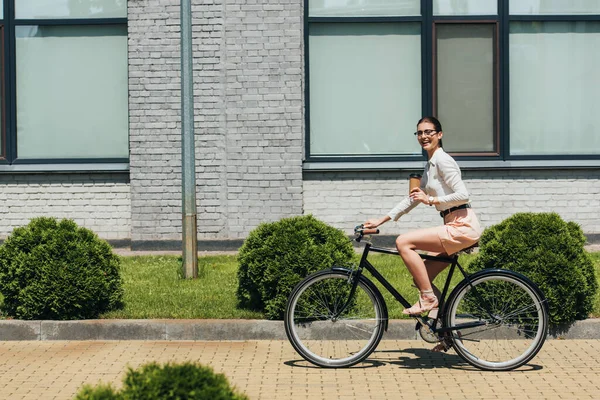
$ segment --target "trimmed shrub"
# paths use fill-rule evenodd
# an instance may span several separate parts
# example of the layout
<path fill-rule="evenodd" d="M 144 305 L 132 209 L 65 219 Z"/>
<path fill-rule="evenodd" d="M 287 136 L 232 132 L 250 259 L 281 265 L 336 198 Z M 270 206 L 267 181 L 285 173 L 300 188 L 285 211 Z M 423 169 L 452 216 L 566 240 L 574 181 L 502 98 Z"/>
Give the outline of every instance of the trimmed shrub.
<path fill-rule="evenodd" d="M 282 319 L 288 297 L 292 289 L 299 281 L 310 273 L 335 266 L 350 266 L 354 253 L 352 244 L 342 232 L 309 215 L 287 218 L 274 222 L 261 224 L 249 234 L 239 252 L 238 258 L 240 265 L 238 272 L 239 284 L 237 294 L 240 306 L 264 312 L 268 319 Z"/>
<path fill-rule="evenodd" d="M 0 248 L 0 292 L 4 296 L 2 311 L 9 316 L 20 319 L 42 319 L 65 320 L 97 318 L 100 313 L 122 307 L 123 290 L 119 273 L 120 261 L 106 241 L 100 239 L 90 230 L 78 227 L 73 221 L 64 219 L 59 222 L 54 218 L 41 217 L 34 219 L 25 227 L 16 228 Z"/>
<path fill-rule="evenodd" d="M 74 400 L 121 400 L 124 398 L 110 385 L 99 384 L 98 386 L 85 385 L 77 394 Z"/>
<path fill-rule="evenodd" d="M 124 380 L 123 388 L 120 392 L 116 392 L 109 386 L 101 385 L 94 387 L 87 385 L 83 387 L 77 395 L 76 400 L 98 400 L 102 399 L 113 400 L 121 399 L 126 400 L 169 400 L 173 399 L 208 400 L 248 400 L 245 395 L 237 393 L 231 388 L 227 379 L 223 374 L 215 374 L 211 368 L 194 363 L 186 362 L 181 364 L 169 363 L 162 366 L 154 362 L 142 366 L 136 370 L 129 368 Z"/>
<path fill-rule="evenodd" d="M 480 251 L 468 268 L 471 273 L 486 268 L 502 268 L 522 273 L 536 283 L 544 293 L 548 301 L 551 327 L 574 322 L 575 320 L 587 318 L 593 308 L 598 286 L 593 262 L 584 248 L 586 239 L 578 224 L 571 222 L 565 222 L 557 213 L 518 213 L 496 225 L 486 229 L 480 240 Z"/>

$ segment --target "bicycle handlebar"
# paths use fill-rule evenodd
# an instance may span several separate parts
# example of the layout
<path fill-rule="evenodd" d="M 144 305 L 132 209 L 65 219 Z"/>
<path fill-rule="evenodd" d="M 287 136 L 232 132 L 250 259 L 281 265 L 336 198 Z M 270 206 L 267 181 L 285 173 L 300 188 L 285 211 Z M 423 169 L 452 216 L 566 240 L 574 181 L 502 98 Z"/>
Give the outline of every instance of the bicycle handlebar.
<path fill-rule="evenodd" d="M 379 229 L 363 229 L 362 232 L 363 235 L 375 234 L 379 234 L 380 233 Z"/>
<path fill-rule="evenodd" d="M 355 227 L 354 230 L 356 236 L 356 241 L 359 243 L 364 235 L 378 234 L 380 233 L 379 229 L 373 228 L 364 228 L 364 224 L 363 226 L 362 224 Z"/>

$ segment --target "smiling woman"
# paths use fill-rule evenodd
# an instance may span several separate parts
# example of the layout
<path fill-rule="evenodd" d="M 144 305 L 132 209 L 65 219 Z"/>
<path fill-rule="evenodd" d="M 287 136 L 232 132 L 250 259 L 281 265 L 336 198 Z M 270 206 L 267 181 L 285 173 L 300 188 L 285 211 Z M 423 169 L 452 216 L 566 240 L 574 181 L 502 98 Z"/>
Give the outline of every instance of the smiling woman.
<path fill-rule="evenodd" d="M 444 225 L 432 228 L 421 229 L 399 236 L 396 241 L 396 247 L 411 274 L 420 293 L 419 302 L 413 306 L 403 311 L 404 314 L 415 315 L 430 311 L 438 307 L 439 290 L 433 286 L 432 281 L 448 264 L 437 261 L 423 260 L 415 250 L 427 251 L 435 255 L 448 256 L 477 243 L 482 231 L 478 220 L 469 203 L 469 195 L 461 177 L 461 173 L 458 165 L 451 156 L 444 152 L 442 145 L 443 130 L 440 122 L 434 117 L 424 117 L 418 122 L 415 134 L 421 147 L 427 153 L 428 159 L 420 186 L 412 189 L 408 197 L 403 200 L 384 217 L 367 221 L 364 225 L 365 228 L 375 228 L 392 219 L 397 220 L 421 203 L 431 206 L 435 205 L 444 220 Z"/>

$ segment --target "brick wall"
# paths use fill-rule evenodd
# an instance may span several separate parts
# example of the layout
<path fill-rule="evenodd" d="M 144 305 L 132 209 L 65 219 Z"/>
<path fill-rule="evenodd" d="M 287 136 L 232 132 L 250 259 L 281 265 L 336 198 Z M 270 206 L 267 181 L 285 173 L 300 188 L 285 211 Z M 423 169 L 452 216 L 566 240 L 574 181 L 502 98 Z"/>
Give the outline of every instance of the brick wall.
<path fill-rule="evenodd" d="M 470 194 L 472 204 L 482 224 L 486 227 L 497 223 L 517 212 L 557 212 L 565 220 L 578 222 L 586 234 L 600 234 L 600 170 L 548 170 L 472 171 L 463 171 L 463 178 Z M 335 172 L 306 173 L 304 183 L 304 212 L 350 233 L 355 225 L 368 219 L 385 215 L 408 191 L 408 172 Z M 441 223 L 441 219 L 433 207 L 421 205 L 395 222 L 388 222 L 381 227 L 382 234 L 395 235 L 414 228 L 434 226 Z"/>
<path fill-rule="evenodd" d="M 302 1 L 193 0 L 194 75 L 198 232 L 199 238 L 242 238 L 259 223 L 302 213 L 303 92 L 302 83 Z M 180 79 L 180 63 L 179 0 L 141 1 L 128 1 L 129 39 L 130 146 L 132 222 L 132 240 L 179 240 L 181 236 Z"/>
<path fill-rule="evenodd" d="M 130 239 L 130 192 L 128 175 L 119 174 L 0 174 L 0 213 L 2 220 L 0 227 L 0 238 L 4 239 L 14 228 L 25 225 L 34 217 L 47 216 L 72 219 L 80 225 L 90 229 L 105 239 Z"/>

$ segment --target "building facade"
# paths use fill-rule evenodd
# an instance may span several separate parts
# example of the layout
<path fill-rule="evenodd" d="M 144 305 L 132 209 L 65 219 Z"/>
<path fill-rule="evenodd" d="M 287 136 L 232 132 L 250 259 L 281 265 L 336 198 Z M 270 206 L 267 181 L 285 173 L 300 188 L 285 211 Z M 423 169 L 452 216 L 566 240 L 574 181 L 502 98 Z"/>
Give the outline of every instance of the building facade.
<path fill-rule="evenodd" d="M 600 1 L 503 0 L 192 0 L 198 234 L 201 249 L 214 243 L 237 245 L 259 223 L 307 213 L 349 233 L 352 227 L 370 217 L 381 216 L 407 193 L 409 173 L 422 170 L 426 161 L 412 133 L 421 115 L 438 115 L 444 127 L 444 148 L 456 157 L 482 225 L 489 226 L 517 212 L 555 211 L 567 220 L 578 222 L 592 242 L 600 236 L 600 130 L 594 116 L 600 105 L 596 94 L 600 88 Z M 181 240 L 180 1 L 174 0 L 3 0 L 0 31 L 2 35 L 2 162 L 0 169 L 1 238 L 38 215 L 71 218 L 109 240 L 130 242 L 133 248 L 178 246 Z M 395 224 L 383 225 L 383 232 L 391 235 L 441 222 L 434 209 L 420 206 Z"/>

